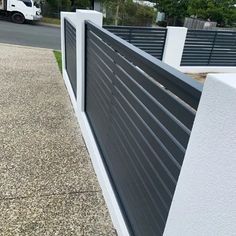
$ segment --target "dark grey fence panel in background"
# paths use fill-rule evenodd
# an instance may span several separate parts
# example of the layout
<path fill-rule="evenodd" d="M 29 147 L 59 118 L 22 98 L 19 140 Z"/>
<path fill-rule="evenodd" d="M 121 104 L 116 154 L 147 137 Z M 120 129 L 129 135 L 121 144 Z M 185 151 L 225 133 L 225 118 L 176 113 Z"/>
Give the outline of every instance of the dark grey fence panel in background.
<path fill-rule="evenodd" d="M 187 36 L 184 49 L 181 65 L 184 66 L 236 66 L 236 32 L 230 31 L 215 31 L 193 30 L 188 30 Z"/>
<path fill-rule="evenodd" d="M 213 31 L 193 30 L 188 30 L 184 48 L 181 65 L 184 66 L 204 66 L 209 64 L 209 60 L 213 46 L 215 37 L 215 32 Z"/>
<path fill-rule="evenodd" d="M 65 19 L 64 23 L 65 25 L 65 66 L 71 85 L 76 98 L 77 94 L 77 84 L 76 75 L 77 71 L 76 66 L 77 68 L 76 57 L 76 30 L 74 26 L 67 20 Z"/>
<path fill-rule="evenodd" d="M 85 109 L 89 121 L 118 198 L 131 234 L 144 236 L 155 235 L 162 235 L 166 222 L 178 178 L 187 146 L 200 97 L 202 86 L 185 75 L 164 64 L 155 58 L 130 44 L 104 29 L 98 27 L 91 23 L 86 22 L 86 86 Z"/>
<path fill-rule="evenodd" d="M 210 67 L 211 66 L 236 66 L 236 32 L 224 31 L 217 31 L 216 34 L 214 45 L 209 62 Z"/>
<path fill-rule="evenodd" d="M 140 27 L 114 26 L 104 26 L 104 28 L 120 37 L 130 43 L 150 54 L 160 60 L 162 60 L 165 43 L 167 29 L 163 28 Z"/>

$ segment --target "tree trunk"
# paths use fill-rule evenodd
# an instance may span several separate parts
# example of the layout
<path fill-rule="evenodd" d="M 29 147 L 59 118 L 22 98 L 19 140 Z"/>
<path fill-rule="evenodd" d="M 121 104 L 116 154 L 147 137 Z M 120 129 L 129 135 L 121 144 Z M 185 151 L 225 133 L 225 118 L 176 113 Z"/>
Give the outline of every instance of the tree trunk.
<path fill-rule="evenodd" d="M 173 25 L 176 26 L 177 21 L 177 17 L 175 16 L 174 15 L 173 21 Z"/>
<path fill-rule="evenodd" d="M 119 10 L 120 6 L 119 1 L 117 4 L 115 18 L 115 25 L 117 26 L 118 25 L 119 15 Z"/>

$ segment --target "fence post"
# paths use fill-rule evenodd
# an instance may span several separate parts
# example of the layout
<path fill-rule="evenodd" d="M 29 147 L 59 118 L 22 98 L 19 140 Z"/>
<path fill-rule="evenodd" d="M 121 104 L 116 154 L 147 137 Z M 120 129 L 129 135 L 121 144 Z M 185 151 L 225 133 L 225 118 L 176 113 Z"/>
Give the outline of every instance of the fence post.
<path fill-rule="evenodd" d="M 183 27 L 167 27 L 167 32 L 165 45 L 164 50 L 163 57 L 162 61 L 177 69 L 179 69 L 181 62 L 183 52 L 184 48 L 185 41 L 187 33 L 187 28 Z"/>
<path fill-rule="evenodd" d="M 236 157 L 236 106 L 234 102 L 236 99 L 236 74 L 213 74 L 208 76 L 203 91 L 187 150 L 170 210 L 166 226 L 164 235 L 234 235 L 236 231 L 236 227 L 235 223 L 236 219 Z"/>
<path fill-rule="evenodd" d="M 90 10 L 77 10 L 76 13 L 77 17 L 76 22 L 76 27 L 77 35 L 76 33 L 77 53 L 77 93 L 78 99 L 77 103 L 78 105 L 78 109 L 82 112 L 84 111 L 84 107 L 85 101 L 84 103 L 85 91 L 85 77 L 84 79 L 85 73 L 85 21 L 88 20 L 92 22 L 101 27 L 102 27 L 103 16 L 102 13 L 96 11 Z"/>

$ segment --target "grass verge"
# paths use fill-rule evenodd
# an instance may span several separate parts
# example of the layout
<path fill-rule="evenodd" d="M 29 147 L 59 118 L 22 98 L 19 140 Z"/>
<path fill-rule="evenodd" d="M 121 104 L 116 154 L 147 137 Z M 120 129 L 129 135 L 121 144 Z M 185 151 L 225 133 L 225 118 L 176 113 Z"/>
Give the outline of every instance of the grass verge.
<path fill-rule="evenodd" d="M 53 24 L 58 25 L 60 25 L 60 19 L 55 18 L 43 17 L 42 20 L 43 23 Z"/>
<path fill-rule="evenodd" d="M 58 64 L 60 70 L 62 73 L 62 56 L 60 51 L 55 51 L 54 49 L 53 53 L 54 51 L 54 55 Z"/>

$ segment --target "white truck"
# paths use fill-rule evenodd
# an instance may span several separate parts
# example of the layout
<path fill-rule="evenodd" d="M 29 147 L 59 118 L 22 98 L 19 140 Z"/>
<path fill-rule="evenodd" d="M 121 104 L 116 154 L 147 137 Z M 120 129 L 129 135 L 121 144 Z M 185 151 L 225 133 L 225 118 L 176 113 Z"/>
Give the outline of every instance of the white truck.
<path fill-rule="evenodd" d="M 41 13 L 40 0 L 0 0 L 0 16 L 5 17 L 10 17 L 13 22 L 21 24 L 25 22 L 25 20 L 36 21 L 36 20 L 40 20 L 42 17 Z"/>

